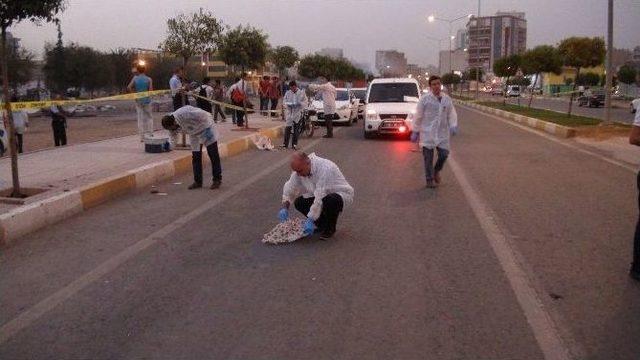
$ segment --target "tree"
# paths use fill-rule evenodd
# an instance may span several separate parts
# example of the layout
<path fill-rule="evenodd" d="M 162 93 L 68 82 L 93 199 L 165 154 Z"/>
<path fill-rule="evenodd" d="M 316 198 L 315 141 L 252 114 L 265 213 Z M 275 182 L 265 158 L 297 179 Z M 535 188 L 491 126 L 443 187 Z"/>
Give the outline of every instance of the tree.
<path fill-rule="evenodd" d="M 65 50 L 63 44 L 61 27 L 59 21 L 57 24 L 57 35 L 58 39 L 54 47 L 49 44 L 45 45 L 45 54 L 44 58 L 45 62 L 43 70 L 47 87 L 57 93 L 63 93 L 69 86 L 66 73 Z"/>
<path fill-rule="evenodd" d="M 576 77 L 575 83 L 579 86 L 597 86 L 600 82 L 600 77 L 598 74 L 591 72 L 586 72 L 588 73 L 583 73 Z"/>
<path fill-rule="evenodd" d="M 267 40 L 268 36 L 260 30 L 250 26 L 239 26 L 234 29 L 229 31 L 221 37 L 219 45 L 219 53 L 223 61 L 228 65 L 240 66 L 243 73 L 248 68 L 258 68 L 263 66 L 266 60 L 269 46 Z M 245 128 L 248 129 L 248 119 L 245 120 Z M 246 109 L 246 102 L 244 102 L 242 107 Z"/>
<path fill-rule="evenodd" d="M 502 77 L 506 77 L 505 85 L 509 83 L 509 78 L 516 75 L 520 66 L 521 62 L 521 57 L 516 54 L 501 58 L 495 61 L 493 66 L 493 70 L 496 76 Z M 506 105 L 506 98 L 503 98 L 503 105 Z"/>
<path fill-rule="evenodd" d="M 629 65 L 625 64 L 625 65 L 621 66 L 619 70 L 618 69 L 617 77 L 619 81 L 625 84 L 629 85 L 636 82 L 637 72 L 635 68 Z"/>
<path fill-rule="evenodd" d="M 516 76 L 507 81 L 507 85 L 512 85 L 527 86 L 531 85 L 531 81 L 529 78 L 522 76 Z"/>
<path fill-rule="evenodd" d="M 180 65 L 181 59 L 173 56 L 159 55 L 152 58 L 144 59 L 147 63 L 147 74 L 152 80 L 155 87 L 160 88 L 164 88 L 159 84 L 167 84 L 169 80 L 173 74 L 174 70 Z"/>
<path fill-rule="evenodd" d="M 31 80 L 31 77 L 34 66 L 33 58 L 33 54 L 27 50 L 19 46 L 11 46 L 7 48 L 7 61 L 8 71 L 11 75 L 8 80 L 10 88 L 16 93 L 19 86 L 24 84 Z"/>
<path fill-rule="evenodd" d="M 131 51 L 123 48 L 119 48 L 110 51 L 109 53 L 105 55 L 112 71 L 109 81 L 111 87 L 119 93 L 124 92 L 128 83 L 129 83 L 131 76 L 131 71 L 135 58 L 135 54 Z"/>
<path fill-rule="evenodd" d="M 550 73 L 560 74 L 562 70 L 562 59 L 557 51 L 553 46 L 545 45 L 541 45 L 527 51 L 522 55 L 520 67 L 524 75 L 535 75 L 534 85 L 537 83 L 541 73 L 549 72 Z M 532 91 L 529 101 L 528 107 L 531 107 L 534 95 Z"/>
<path fill-rule="evenodd" d="M 314 79 L 321 76 L 326 78 L 350 81 L 357 79 L 364 79 L 366 75 L 363 70 L 356 68 L 352 63 L 345 59 L 333 59 L 333 58 L 315 54 L 317 55 L 308 55 L 302 58 L 298 67 L 298 73 L 302 76 L 309 79 Z"/>
<path fill-rule="evenodd" d="M 0 48 L 0 56 L 3 91 L 4 103 L 5 109 L 7 113 L 7 123 L 5 124 L 8 131 L 9 145 L 11 156 L 12 184 L 12 197 L 23 197 L 20 188 L 16 143 L 11 108 L 9 91 L 7 39 L 7 29 L 14 24 L 25 20 L 29 20 L 33 22 L 44 21 L 51 22 L 56 21 L 56 15 L 65 9 L 65 0 L 13 0 L 11 1 L 4 1 L 0 6 L 1 50 Z"/>
<path fill-rule="evenodd" d="M 564 65 L 575 69 L 576 73 L 576 80 L 579 78 L 581 69 L 601 65 L 604 61 L 606 51 L 603 39 L 598 37 L 591 38 L 587 37 L 571 37 L 561 41 L 558 47 L 558 51 L 562 59 Z M 571 93 L 568 112 L 568 116 L 571 116 L 573 100 L 577 81 L 574 81 L 573 90 Z"/>
<path fill-rule="evenodd" d="M 478 79 L 481 83 L 483 81 L 484 73 L 483 69 L 474 67 L 475 68 L 470 68 L 466 74 L 467 77 L 465 78 L 468 80 L 476 80 L 476 72 L 478 72 Z"/>
<path fill-rule="evenodd" d="M 296 49 L 290 46 L 278 46 L 270 51 L 268 56 L 270 60 L 275 66 L 278 70 L 281 75 L 284 70 L 293 66 L 295 62 L 299 60 L 299 54 Z"/>
<path fill-rule="evenodd" d="M 167 20 L 167 24 L 168 30 L 166 39 L 159 46 L 162 50 L 176 55 L 182 58 L 185 67 L 192 56 L 201 54 L 214 53 L 216 50 L 225 26 L 222 22 L 216 18 L 212 12 L 205 11 L 201 7 L 199 12 L 188 15 L 180 14 L 174 18 Z"/>
<path fill-rule="evenodd" d="M 454 73 L 445 73 L 441 78 L 441 83 L 444 85 L 454 85 L 459 84 L 462 80 L 460 76 Z"/>

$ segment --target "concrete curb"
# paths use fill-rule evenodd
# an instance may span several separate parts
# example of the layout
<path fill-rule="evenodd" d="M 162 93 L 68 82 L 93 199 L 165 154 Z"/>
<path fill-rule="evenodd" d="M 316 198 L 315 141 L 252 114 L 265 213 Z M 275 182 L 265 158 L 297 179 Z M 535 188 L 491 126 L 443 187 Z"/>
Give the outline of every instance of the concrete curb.
<path fill-rule="evenodd" d="M 568 138 L 575 137 L 577 132 L 575 128 L 560 125 L 542 120 L 521 115 L 506 111 L 485 106 L 470 102 L 453 99 L 454 103 L 462 105 L 488 113 L 493 114 L 518 123 L 528 127 L 543 131 L 552 135 L 562 138 Z"/>
<path fill-rule="evenodd" d="M 5 247 L 13 243 L 16 239 L 46 226 L 54 224 L 79 213 L 136 190 L 163 181 L 170 179 L 177 175 L 191 171 L 191 154 L 189 153 L 176 159 L 159 161 L 96 182 L 52 197 L 16 208 L 5 214 L 0 214 L 0 246 Z M 255 134 L 250 134 L 219 145 L 220 157 L 224 158 L 239 154 L 255 147 L 252 140 Z M 266 136 L 274 140 L 283 134 L 284 125 L 259 130 L 258 134 Z"/>

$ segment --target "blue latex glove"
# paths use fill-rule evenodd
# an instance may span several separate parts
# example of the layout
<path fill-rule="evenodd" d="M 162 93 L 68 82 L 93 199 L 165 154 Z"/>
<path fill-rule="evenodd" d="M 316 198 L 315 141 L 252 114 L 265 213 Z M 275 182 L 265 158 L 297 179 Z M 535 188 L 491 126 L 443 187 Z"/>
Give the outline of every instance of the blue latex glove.
<path fill-rule="evenodd" d="M 316 227 L 315 226 L 314 220 L 307 218 L 307 219 L 304 224 L 304 229 L 303 234 L 306 236 L 313 234 L 314 231 Z"/>
<path fill-rule="evenodd" d="M 458 126 L 454 126 L 450 128 L 450 134 L 452 135 L 456 135 L 458 132 Z"/>
<path fill-rule="evenodd" d="M 419 132 L 415 132 L 415 131 L 411 133 L 411 137 L 410 138 L 411 142 L 417 143 L 419 139 Z"/>
<path fill-rule="evenodd" d="M 284 208 L 283 208 L 279 211 L 278 216 L 280 222 L 284 222 L 288 220 L 289 216 L 289 212 L 288 209 Z"/>

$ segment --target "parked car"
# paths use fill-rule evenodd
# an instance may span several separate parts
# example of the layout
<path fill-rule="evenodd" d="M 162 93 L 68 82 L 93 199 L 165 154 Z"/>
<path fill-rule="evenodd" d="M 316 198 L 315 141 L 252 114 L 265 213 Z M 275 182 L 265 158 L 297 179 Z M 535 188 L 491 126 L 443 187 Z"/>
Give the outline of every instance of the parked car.
<path fill-rule="evenodd" d="M 364 117 L 365 102 L 366 96 L 367 88 L 352 88 L 351 91 L 352 96 L 358 101 L 357 108 L 357 119 L 363 119 Z"/>
<path fill-rule="evenodd" d="M 419 84 L 415 79 L 407 78 L 382 78 L 384 79 L 374 79 L 368 87 L 365 108 L 364 137 L 368 139 L 380 134 L 384 134 L 400 136 L 408 139 L 413 129 L 413 119 L 415 115 L 416 104 L 419 100 L 420 94 L 420 89 Z"/>
<path fill-rule="evenodd" d="M 605 94 L 604 90 L 594 90 L 588 89 L 584 91 L 582 96 L 578 97 L 578 106 L 582 106 L 595 107 L 603 106 L 605 101 Z"/>
<path fill-rule="evenodd" d="M 355 98 L 351 97 L 348 89 L 344 88 L 337 88 L 336 103 L 336 114 L 334 114 L 333 123 L 343 123 L 348 126 L 357 121 L 357 107 L 359 102 Z M 324 123 L 324 116 L 322 95 L 317 94 L 311 101 L 309 112 L 311 120 L 314 124 L 318 124 L 320 125 Z"/>
<path fill-rule="evenodd" d="M 504 96 L 504 91 L 502 87 L 493 87 L 492 89 L 491 87 L 490 93 L 492 96 L 496 95 L 500 96 Z"/>
<path fill-rule="evenodd" d="M 519 97 L 520 95 L 520 86 L 518 85 L 508 85 L 507 87 L 506 96 L 509 97 Z"/>
<path fill-rule="evenodd" d="M 640 98 L 639 98 L 632 100 L 630 103 L 631 113 L 636 113 L 640 107 Z"/>

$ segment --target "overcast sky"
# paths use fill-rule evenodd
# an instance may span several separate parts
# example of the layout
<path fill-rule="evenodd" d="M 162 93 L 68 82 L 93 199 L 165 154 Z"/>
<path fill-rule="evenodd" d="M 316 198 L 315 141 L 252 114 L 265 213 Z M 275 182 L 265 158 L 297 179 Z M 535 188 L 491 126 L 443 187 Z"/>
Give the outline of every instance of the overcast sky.
<path fill-rule="evenodd" d="M 200 7 L 211 10 L 228 25 L 249 24 L 265 30 L 272 45 L 291 45 L 304 54 L 326 47 L 343 48 L 346 57 L 374 65 L 374 52 L 379 49 L 395 49 L 405 52 L 410 63 L 437 64 L 438 43 L 426 39 L 427 36 L 442 38 L 448 36 L 448 24 L 439 22 L 429 24 L 425 19 L 430 13 L 443 18 L 454 18 L 477 11 L 478 0 L 286 0 L 69 0 L 67 9 L 61 17 L 64 42 L 72 41 L 104 50 L 120 47 L 156 48 L 165 36 L 166 19 L 179 13 L 196 11 Z M 497 11 L 524 11 L 528 22 L 528 47 L 543 44 L 554 44 L 563 38 L 574 35 L 604 36 L 606 29 L 606 0 L 482 0 L 481 15 L 493 14 Z M 614 46 L 622 48 L 640 47 L 640 0 L 615 0 L 614 17 Z M 22 40 L 22 45 L 40 55 L 45 42 L 56 42 L 55 27 L 49 24 L 38 26 L 26 22 L 9 29 Z M 464 26 L 464 20 L 454 24 L 453 31 Z"/>

